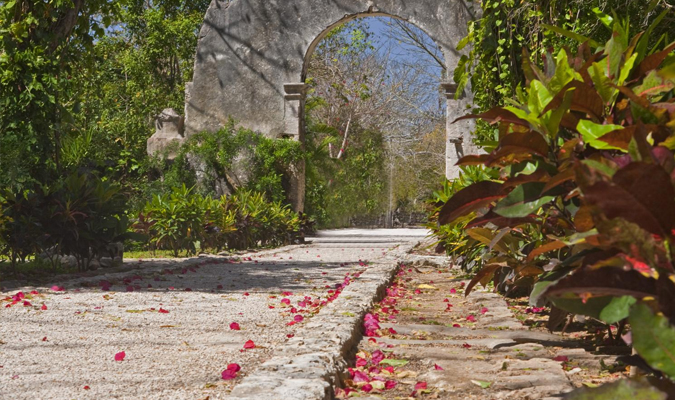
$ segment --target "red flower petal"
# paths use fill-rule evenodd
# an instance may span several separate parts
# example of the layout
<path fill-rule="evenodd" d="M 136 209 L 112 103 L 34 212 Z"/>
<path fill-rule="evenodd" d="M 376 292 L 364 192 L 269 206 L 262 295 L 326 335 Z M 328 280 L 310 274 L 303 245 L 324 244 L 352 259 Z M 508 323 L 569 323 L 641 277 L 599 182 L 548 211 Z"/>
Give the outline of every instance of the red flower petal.
<path fill-rule="evenodd" d="M 243 293 L 244 296 L 248 296 L 251 295 L 247 292 Z"/>
<path fill-rule="evenodd" d="M 288 339 L 289 337 L 289 339 L 294 337 L 294 334 L 287 334 L 288 335 L 286 335 Z"/>
<path fill-rule="evenodd" d="M 471 322 L 476 322 L 476 319 L 474 315 L 470 315 L 466 317 L 466 321 L 467 320 Z"/>
<path fill-rule="evenodd" d="M 363 358 L 357 357 L 356 366 L 357 367 L 362 367 L 367 365 L 367 360 Z"/>
<path fill-rule="evenodd" d="M 24 301 L 23 303 L 24 307 L 28 307 L 33 305 L 28 301 Z"/>
<path fill-rule="evenodd" d="M 44 342 L 48 340 L 46 336 L 44 337 L 43 337 L 42 341 Z"/>
<path fill-rule="evenodd" d="M 389 380 L 385 382 L 385 389 L 389 390 L 395 388 L 397 384 L 397 382 L 392 380 Z"/>
<path fill-rule="evenodd" d="M 360 371 L 354 371 L 354 376 L 353 381 L 357 383 L 360 382 L 370 382 L 370 380 L 368 376 L 362 372 Z"/>
<path fill-rule="evenodd" d="M 228 364 L 227 370 L 230 370 L 235 372 L 239 372 L 241 369 L 240 365 L 235 363 L 231 363 L 233 364 Z"/>
<path fill-rule="evenodd" d="M 240 330 L 240 325 L 238 323 L 234 322 L 233 321 L 230 325 L 230 329 L 232 330 L 236 330 L 236 331 Z"/>
<path fill-rule="evenodd" d="M 452 288 L 450 291 L 451 294 L 455 294 L 457 293 L 456 289 Z"/>
<path fill-rule="evenodd" d="M 427 389 L 427 382 L 425 381 L 421 382 L 417 382 L 414 388 L 414 390 L 422 390 Z"/>
<path fill-rule="evenodd" d="M 292 296 L 293 294 L 294 293 L 287 291 L 282 292 L 282 295 L 285 296 Z"/>
<path fill-rule="evenodd" d="M 372 359 L 371 357 L 372 362 L 374 365 L 378 365 L 381 361 L 385 359 L 385 356 L 383 352 L 379 350 L 376 350 L 376 351 L 372 353 Z"/>
<path fill-rule="evenodd" d="M 566 356 L 555 356 L 557 357 L 553 358 L 554 361 L 563 362 L 568 362 L 569 360 L 570 359 Z"/>
<path fill-rule="evenodd" d="M 161 313 L 169 313 L 169 311 L 162 308 L 160 308 L 158 312 Z"/>
<path fill-rule="evenodd" d="M 87 385 L 86 385 L 82 388 L 85 390 L 90 390 L 90 387 Z"/>
<path fill-rule="evenodd" d="M 298 314 L 294 316 L 294 321 L 300 323 L 298 322 L 302 322 L 304 319 L 304 317 L 303 316 Z"/>
<path fill-rule="evenodd" d="M 131 286 L 127 286 L 126 289 L 127 292 L 132 292 L 134 291 L 134 287 L 130 285 Z"/>
<path fill-rule="evenodd" d="M 367 393 L 373 390 L 373 388 L 371 384 L 367 384 L 362 387 L 362 390 Z"/>
<path fill-rule="evenodd" d="M 436 370 L 444 370 L 444 368 L 443 368 L 437 364 L 434 364 L 435 371 Z"/>
<path fill-rule="evenodd" d="M 290 299 L 286 298 L 283 298 L 281 301 L 282 304 L 290 305 L 291 301 L 290 303 Z"/>
<path fill-rule="evenodd" d="M 244 349 L 252 349 L 256 347 L 255 343 L 252 340 L 248 340 L 244 345 Z"/>
<path fill-rule="evenodd" d="M 126 355 L 124 351 L 117 353 L 114 358 L 116 362 L 117 361 L 123 361 Z"/>
<path fill-rule="evenodd" d="M 393 335 L 397 334 L 397 331 L 392 328 L 389 328 L 388 330 L 390 334 L 395 334 Z"/>
<path fill-rule="evenodd" d="M 481 314 L 486 314 L 488 312 L 488 308 L 487 307 L 483 307 L 481 310 Z"/>
<path fill-rule="evenodd" d="M 466 343 L 465 342 L 462 346 L 465 348 L 467 348 L 467 349 L 472 347 L 470 344 Z"/>
<path fill-rule="evenodd" d="M 65 289 L 64 288 L 60 286 L 55 285 L 51 287 L 51 290 L 54 291 L 65 291 Z"/>
<path fill-rule="evenodd" d="M 223 380 L 231 380 L 236 378 L 237 376 L 237 372 L 229 369 L 227 369 L 223 371 L 221 375 Z"/>

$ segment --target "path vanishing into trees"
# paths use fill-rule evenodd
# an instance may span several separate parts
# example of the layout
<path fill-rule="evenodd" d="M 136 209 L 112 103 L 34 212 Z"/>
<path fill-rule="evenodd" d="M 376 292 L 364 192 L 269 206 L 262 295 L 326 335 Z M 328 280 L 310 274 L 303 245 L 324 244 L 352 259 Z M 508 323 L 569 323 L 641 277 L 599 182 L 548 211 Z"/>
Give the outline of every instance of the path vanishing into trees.
<path fill-rule="evenodd" d="M 429 255 L 413 249 L 426 238 L 427 230 L 356 230 L 322 231 L 307 244 L 231 257 L 206 256 L 181 260 L 127 260 L 123 271 L 100 270 L 85 277 L 65 277 L 45 285 L 4 287 L 0 293 L 0 398 L 15 399 L 329 399 L 348 395 L 373 399 L 419 398 L 524 399 L 556 398 L 575 387 L 617 379 L 616 356 L 594 354 L 582 337 L 547 333 L 538 326 L 536 314 L 509 303 L 501 296 L 477 289 L 466 299 L 463 293 L 466 283 L 461 271 L 453 269 L 448 258 Z"/>
<path fill-rule="evenodd" d="M 383 265 L 389 269 L 397 263 L 390 249 L 402 245 L 408 248 L 428 234 L 423 230 L 373 231 L 345 231 L 323 232 L 310 244 L 231 257 L 205 257 L 186 260 L 126 260 L 124 272 L 97 271 L 98 275 L 51 282 L 45 285 L 4 287 L 0 293 L 0 399 L 177 399 L 228 398 L 231 388 L 273 356 L 274 351 L 288 341 L 321 310 L 333 302 L 337 286 L 344 285 L 346 278 L 355 281 L 350 286 L 358 287 L 358 273 Z M 237 379 L 224 381 L 220 374 L 233 362 L 241 366 Z M 254 348 L 244 349 L 247 341 L 253 341 Z M 115 356 L 123 352 L 124 360 L 116 361 Z M 238 324 L 239 330 L 230 329 L 232 323 Z M 355 316 L 351 324 L 358 327 Z"/>

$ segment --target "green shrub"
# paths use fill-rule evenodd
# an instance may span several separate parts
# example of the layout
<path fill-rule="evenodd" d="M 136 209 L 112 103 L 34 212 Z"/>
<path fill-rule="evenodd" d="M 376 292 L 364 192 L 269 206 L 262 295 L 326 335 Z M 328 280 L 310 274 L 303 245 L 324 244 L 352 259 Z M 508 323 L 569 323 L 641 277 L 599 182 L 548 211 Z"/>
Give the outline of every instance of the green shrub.
<path fill-rule="evenodd" d="M 228 125 L 215 133 L 203 133 L 191 136 L 177 151 L 177 157 L 170 162 L 160 157 L 153 162 L 153 169 L 164 178 L 156 181 L 147 189 L 153 194 L 170 193 L 171 189 L 185 184 L 201 194 L 216 197 L 242 190 L 249 190 L 262 193 L 270 200 L 285 202 L 288 185 L 288 171 L 304 159 L 304 154 L 300 142 L 286 139 L 272 139 L 246 129 L 236 129 L 232 120 Z"/>
<path fill-rule="evenodd" d="M 631 324 L 633 349 L 651 367 L 675 381 L 675 360 L 669 356 L 675 342 L 675 195 L 675 110 L 672 105 L 675 94 L 675 43 L 649 50 L 653 27 L 633 38 L 629 37 L 629 23 L 600 13 L 601 20 L 613 33 L 605 45 L 560 29 L 555 31 L 584 41 L 575 55 L 565 50 L 549 57 L 545 72 L 526 59 L 527 88 L 520 90 L 512 105 L 469 116 L 498 125 L 500 141 L 489 154 L 468 156 L 459 161 L 461 165 L 483 165 L 498 169 L 500 178 L 473 184 L 454 194 L 441 208 L 438 218 L 440 224 L 452 224 L 468 218 L 466 234 L 488 246 L 483 266 L 467 287 L 467 295 L 476 284 L 507 276 L 510 283 L 532 289 L 531 301 L 535 306 L 549 301 L 562 310 L 586 315 L 623 328 L 626 318 Z M 617 386 L 610 389 L 615 396 L 630 389 Z M 651 389 L 640 383 L 632 383 L 643 394 Z"/>
<path fill-rule="evenodd" d="M 128 220 L 126 216 L 126 199 L 119 187 L 92 175 L 75 173 L 55 182 L 52 186 L 36 185 L 30 190 L 20 191 L 4 190 L 5 203 L 3 214 L 6 218 L 5 228 L 0 230 L 5 254 L 10 260 L 14 268 L 18 262 L 25 262 L 29 256 L 47 255 L 55 266 L 57 256 L 70 255 L 75 256 L 79 270 L 87 269 L 91 260 L 105 252 L 109 244 L 124 240 L 127 236 Z"/>
<path fill-rule="evenodd" d="M 190 254 L 195 254 L 197 250 L 196 244 L 203 239 L 205 227 L 212 203 L 210 199 L 194 193 L 184 185 L 173 189 L 169 195 L 154 195 L 152 201 L 148 202 L 143 213 L 144 217 L 151 221 L 149 231 L 151 248 L 172 250 L 176 258 L 181 250 L 185 250 Z"/>
<path fill-rule="evenodd" d="M 235 194 L 214 199 L 194 193 L 192 189 L 184 187 L 174 188 L 169 196 L 156 195 L 147 205 L 134 226 L 135 232 L 149 234 L 151 249 L 171 250 L 177 257 L 182 250 L 190 254 L 196 254 L 198 244 L 202 250 L 233 250 L 277 246 L 294 243 L 301 238 L 308 225 L 304 219 L 280 201 L 272 202 L 268 201 L 263 193 L 241 190 Z"/>

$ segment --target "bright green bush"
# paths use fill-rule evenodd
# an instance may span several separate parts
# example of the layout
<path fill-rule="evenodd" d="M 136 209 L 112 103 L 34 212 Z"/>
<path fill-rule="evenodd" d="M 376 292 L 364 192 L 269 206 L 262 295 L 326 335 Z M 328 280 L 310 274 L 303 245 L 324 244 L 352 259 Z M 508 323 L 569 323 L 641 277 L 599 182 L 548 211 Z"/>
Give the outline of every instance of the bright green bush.
<path fill-rule="evenodd" d="M 675 44 L 662 41 L 651 48 L 653 28 L 631 37 L 629 22 L 600 13 L 600 22 L 608 28 L 611 38 L 604 43 L 558 28 L 552 30 L 583 42 L 575 54 L 566 49 L 550 56 L 544 72 L 528 59 L 524 60 L 527 84 L 508 105 L 465 118 L 479 118 L 498 126 L 499 142 L 488 154 L 465 156 L 459 165 L 482 165 L 499 170 L 499 178 L 475 183 L 455 193 L 440 209 L 438 223 L 451 225 L 468 219 L 465 233 L 487 246 L 483 266 L 475 275 L 466 289 L 467 296 L 477 284 L 508 282 L 529 291 L 531 304 L 541 306 L 547 302 L 564 311 L 588 316 L 617 327 L 619 338 L 627 322 L 632 332 L 631 344 L 644 363 L 664 375 L 664 388 L 675 382 L 675 360 L 671 355 L 675 340 L 675 117 L 673 105 L 675 97 Z M 644 382 L 632 381 L 626 384 L 599 389 L 608 398 L 645 398 L 657 389 Z M 595 398 L 592 393 L 570 395 L 571 399 Z"/>
<path fill-rule="evenodd" d="M 169 196 L 157 195 L 148 203 L 134 227 L 138 233 L 148 233 L 150 249 L 172 250 L 176 257 L 183 251 L 194 255 L 199 247 L 202 251 L 211 250 L 220 251 L 224 249 L 232 250 L 279 246 L 294 243 L 302 238 L 308 226 L 304 219 L 281 202 L 269 202 L 263 193 L 242 190 L 231 196 L 223 196 L 216 200 L 196 193 L 192 190 L 184 186 L 174 189 Z"/>
<path fill-rule="evenodd" d="M 249 130 L 236 128 L 231 120 L 228 125 L 215 133 L 204 133 L 191 136 L 188 141 L 177 149 L 177 157 L 170 162 L 161 156 L 154 160 L 154 175 L 164 177 L 150 184 L 146 190 L 146 194 L 170 193 L 172 187 L 178 187 L 185 184 L 189 187 L 194 186 L 197 192 L 214 198 L 241 190 L 249 190 L 264 194 L 267 199 L 285 202 L 289 183 L 287 178 L 289 170 L 303 160 L 305 155 L 299 142 L 285 139 L 272 139 Z"/>

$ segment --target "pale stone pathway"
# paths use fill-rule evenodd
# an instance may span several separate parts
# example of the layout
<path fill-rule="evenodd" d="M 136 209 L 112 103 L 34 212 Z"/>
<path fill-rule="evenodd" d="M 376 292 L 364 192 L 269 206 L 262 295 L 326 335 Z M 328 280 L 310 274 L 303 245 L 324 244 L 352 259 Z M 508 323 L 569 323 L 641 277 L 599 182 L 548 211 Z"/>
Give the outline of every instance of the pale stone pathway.
<path fill-rule="evenodd" d="M 327 364 L 316 367 L 334 369 L 342 362 L 341 355 L 356 339 L 361 316 L 388 282 L 402 253 L 426 235 L 424 230 L 370 231 L 355 230 L 321 234 L 312 244 L 246 255 L 241 263 L 221 258 L 202 258 L 185 261 L 144 262 L 137 270 L 63 281 L 41 287 L 17 287 L 0 290 L 0 399 L 199 399 L 246 398 L 252 389 L 262 389 L 256 377 L 269 376 L 262 362 L 276 363 L 275 369 L 283 372 L 287 362 L 296 363 L 293 369 L 305 371 L 305 381 L 299 382 L 310 393 L 318 388 L 329 393 L 332 381 L 330 371 L 311 375 L 301 362 L 313 360 L 289 349 L 314 352 L 317 338 L 332 336 L 335 348 L 326 350 Z M 241 365 L 240 377 L 233 381 L 223 381 L 220 374 L 231 362 Z M 297 387 L 291 386 L 292 399 L 303 398 Z M 253 349 L 243 349 L 249 339 L 257 346 Z M 125 353 L 124 361 L 115 361 L 115 354 Z M 231 322 L 239 323 L 240 330 L 230 330 Z M 264 399 L 262 394 L 248 398 Z"/>

